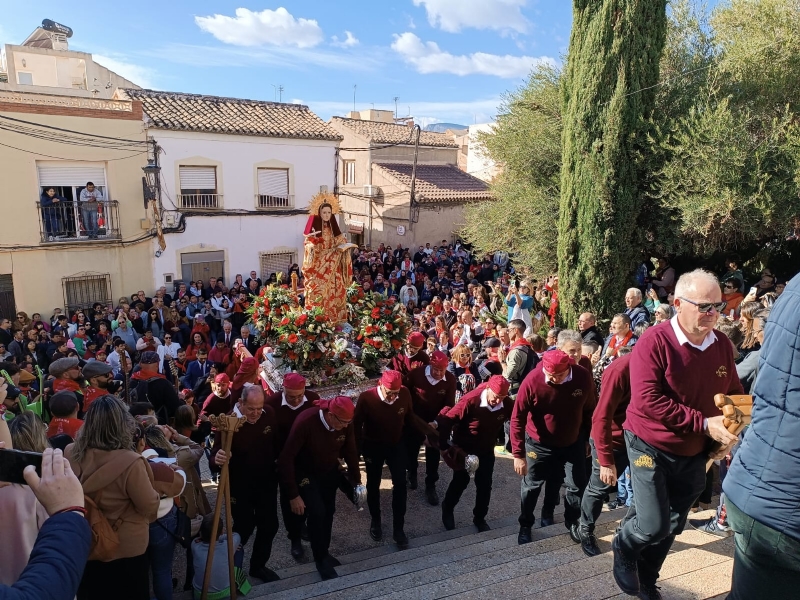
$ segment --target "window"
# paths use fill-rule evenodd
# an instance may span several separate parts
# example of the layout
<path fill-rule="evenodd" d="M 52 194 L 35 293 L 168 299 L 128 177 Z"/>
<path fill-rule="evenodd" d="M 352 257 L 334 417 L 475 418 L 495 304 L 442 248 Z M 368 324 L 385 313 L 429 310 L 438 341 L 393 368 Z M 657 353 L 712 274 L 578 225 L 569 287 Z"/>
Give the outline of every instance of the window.
<path fill-rule="evenodd" d="M 289 194 L 289 169 L 267 168 L 257 168 L 257 175 L 258 190 L 257 201 L 257 208 L 290 208 L 293 204 L 291 196 Z"/>
<path fill-rule="evenodd" d="M 33 85 L 33 74 L 29 72 L 17 72 L 18 84 L 23 85 Z"/>
<path fill-rule="evenodd" d="M 113 303 L 110 274 L 96 274 L 84 273 L 73 276 L 62 278 L 65 308 L 68 313 L 80 308 L 85 309 L 90 308 L 93 303 L 98 302 L 105 305 Z"/>
<path fill-rule="evenodd" d="M 225 271 L 225 258 L 224 251 L 209 251 L 203 252 L 181 253 L 181 274 L 183 282 L 193 282 L 199 280 L 208 281 L 211 277 L 215 277 L 224 281 Z"/>
<path fill-rule="evenodd" d="M 179 170 L 181 207 L 187 209 L 219 208 L 221 196 L 217 192 L 216 166 L 180 166 Z"/>
<path fill-rule="evenodd" d="M 11 315 L 16 313 L 16 306 L 14 294 L 13 279 L 12 274 L 0 274 L 0 316 L 11 318 Z"/>
<path fill-rule="evenodd" d="M 262 282 L 266 282 L 272 274 L 283 273 L 283 282 L 289 284 L 290 282 L 288 279 L 288 270 L 291 265 L 296 262 L 295 252 L 272 252 L 270 253 L 261 253 L 260 257 L 261 275 Z"/>
<path fill-rule="evenodd" d="M 355 185 L 355 160 L 344 160 L 343 163 L 343 185 Z"/>

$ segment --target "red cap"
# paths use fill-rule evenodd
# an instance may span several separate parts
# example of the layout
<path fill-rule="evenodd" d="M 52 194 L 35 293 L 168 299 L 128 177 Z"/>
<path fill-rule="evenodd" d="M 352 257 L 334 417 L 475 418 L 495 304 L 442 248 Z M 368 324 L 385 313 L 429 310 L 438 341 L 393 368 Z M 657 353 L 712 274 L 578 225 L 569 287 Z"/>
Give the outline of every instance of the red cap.
<path fill-rule="evenodd" d="M 488 388 L 496 394 L 500 396 L 507 396 L 510 388 L 510 382 L 506 378 L 501 375 L 495 375 L 490 377 L 488 381 Z"/>
<path fill-rule="evenodd" d="M 354 406 L 353 401 L 350 397 L 344 396 L 338 396 L 331 400 L 328 406 L 328 410 L 338 418 L 344 421 L 351 421 L 354 416 Z"/>
<path fill-rule="evenodd" d="M 284 389 L 297 390 L 304 389 L 306 386 L 306 379 L 301 375 L 297 373 L 289 373 L 284 376 L 283 385 Z"/>
<path fill-rule="evenodd" d="M 415 347 L 422 347 L 425 342 L 425 337 L 419 332 L 412 332 L 408 337 L 408 344 Z"/>
<path fill-rule="evenodd" d="M 441 351 L 437 350 L 430 355 L 429 361 L 430 365 L 436 368 L 446 368 L 449 361 L 446 354 Z"/>
<path fill-rule="evenodd" d="M 400 372 L 393 370 L 388 370 L 383 373 L 380 381 L 381 385 L 388 389 L 392 391 L 396 391 L 400 389 L 402 385 L 402 375 Z"/>
<path fill-rule="evenodd" d="M 555 349 L 547 351 L 543 354 L 542 361 L 544 370 L 551 374 L 556 374 L 561 373 L 569 369 L 572 362 L 568 355 L 561 350 Z"/>
<path fill-rule="evenodd" d="M 215 383 L 230 383 L 230 379 L 227 374 L 223 373 L 219 373 L 215 378 Z"/>

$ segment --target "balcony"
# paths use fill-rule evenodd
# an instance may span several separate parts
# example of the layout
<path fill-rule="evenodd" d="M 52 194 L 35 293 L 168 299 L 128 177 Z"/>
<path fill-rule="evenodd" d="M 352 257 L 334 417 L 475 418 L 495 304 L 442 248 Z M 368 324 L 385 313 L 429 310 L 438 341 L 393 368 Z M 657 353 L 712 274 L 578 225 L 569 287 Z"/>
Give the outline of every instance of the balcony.
<path fill-rule="evenodd" d="M 180 208 L 186 210 L 196 210 L 217 209 L 222 208 L 222 194 L 210 193 L 195 193 L 191 194 L 181 194 L 178 196 Z"/>
<path fill-rule="evenodd" d="M 68 242 L 78 242 L 104 240 L 118 240 L 122 238 L 119 227 L 119 203 L 115 201 L 102 201 L 95 203 L 96 207 L 92 209 L 87 209 L 74 202 L 62 201 L 51 205 L 42 206 L 41 202 L 37 202 L 41 242 L 45 243 Z"/>
<path fill-rule="evenodd" d="M 257 194 L 255 197 L 255 204 L 257 209 L 291 209 L 294 205 L 294 195 L 267 195 Z"/>

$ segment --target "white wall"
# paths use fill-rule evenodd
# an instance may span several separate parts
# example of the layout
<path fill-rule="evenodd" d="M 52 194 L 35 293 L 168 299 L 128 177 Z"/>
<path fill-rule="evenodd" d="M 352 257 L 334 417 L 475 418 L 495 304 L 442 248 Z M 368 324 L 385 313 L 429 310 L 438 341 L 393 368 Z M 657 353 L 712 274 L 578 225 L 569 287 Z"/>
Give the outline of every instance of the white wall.
<path fill-rule="evenodd" d="M 493 122 L 484 124 L 471 125 L 469 128 L 469 135 L 467 165 L 467 173 L 485 181 L 490 182 L 495 178 L 499 171 L 498 167 L 485 151 L 482 144 L 478 143 L 478 133 L 489 133 L 493 132 L 494 126 Z"/>

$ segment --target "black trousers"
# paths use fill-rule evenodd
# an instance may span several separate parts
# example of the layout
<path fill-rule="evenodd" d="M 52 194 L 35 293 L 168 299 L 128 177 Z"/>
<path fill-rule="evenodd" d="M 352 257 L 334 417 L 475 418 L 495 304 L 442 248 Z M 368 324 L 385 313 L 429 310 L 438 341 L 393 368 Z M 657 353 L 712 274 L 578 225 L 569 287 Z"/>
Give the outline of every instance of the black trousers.
<path fill-rule="evenodd" d="M 705 465 L 707 458 L 705 452 L 691 457 L 679 456 L 656 449 L 630 432 L 625 430 L 625 438 L 634 493 L 634 502 L 628 511 L 618 534 L 620 548 L 625 555 L 638 560 L 639 578 L 643 583 L 654 584 L 658 578 L 660 569 L 676 536 L 682 532 L 690 509 L 705 487 L 706 475 Z"/>
<path fill-rule="evenodd" d="M 280 506 L 283 520 L 287 533 L 287 537 L 293 541 L 301 539 L 301 530 L 306 518 L 305 514 L 301 515 L 297 515 L 291 511 L 289 500 L 283 486 L 280 486 L 279 494 Z"/>
<path fill-rule="evenodd" d="M 403 528 L 407 502 L 406 475 L 406 468 L 407 452 L 403 440 L 394 445 L 382 444 L 365 441 L 362 448 L 362 453 L 365 462 L 366 472 L 367 503 L 371 517 L 379 519 L 381 514 L 380 501 L 380 487 L 382 476 L 383 464 L 388 465 L 392 482 L 392 508 L 393 526 L 395 530 Z"/>
<path fill-rule="evenodd" d="M 416 480 L 419 462 L 418 459 L 420 450 L 424 441 L 424 437 L 420 435 L 415 431 L 407 431 L 404 435 L 404 442 L 407 452 L 407 469 L 411 478 Z M 425 483 L 426 487 L 434 486 L 439 477 L 438 471 L 440 459 L 440 453 L 437 448 L 425 446 L 425 453 L 426 472 Z"/>
<path fill-rule="evenodd" d="M 475 506 L 473 510 L 474 520 L 484 520 L 488 512 L 491 495 L 495 458 L 494 451 L 477 454 L 479 461 L 479 466 L 474 476 L 476 491 L 476 497 Z M 464 470 L 453 472 L 453 477 L 449 485 L 442 503 L 443 510 L 452 511 L 459 501 L 461 496 L 468 486 L 471 476 Z"/>
<path fill-rule="evenodd" d="M 279 527 L 277 515 L 277 482 L 273 477 L 268 480 L 231 482 L 231 509 L 233 521 L 233 531 L 240 534 L 242 546 L 246 544 L 252 534 L 256 531 L 256 536 L 250 561 L 250 570 L 265 566 L 271 555 L 272 544 Z"/>
<path fill-rule="evenodd" d="M 604 484 L 600 478 L 600 466 L 594 440 L 590 440 L 592 459 L 592 469 L 587 486 L 582 497 L 580 525 L 584 531 L 593 532 L 595 528 L 595 524 L 602 511 L 603 504 L 607 494 L 615 493 L 617 488 L 616 484 L 610 485 Z M 619 477 L 625 471 L 629 463 L 626 449 L 614 449 L 613 453 L 616 470 Z"/>
<path fill-rule="evenodd" d="M 312 552 L 315 560 L 323 560 L 328 554 L 331 538 L 333 518 L 335 511 L 335 501 L 341 478 L 338 468 L 323 475 L 315 477 L 305 477 L 298 473 L 298 484 L 301 498 L 305 504 L 305 510 Z"/>
<path fill-rule="evenodd" d="M 149 600 L 150 596 L 149 585 L 149 561 L 146 553 L 136 557 L 126 558 L 105 562 L 93 560 L 87 562 L 77 594 L 78 600 L 105 600 L 112 598 L 123 600 Z"/>
<path fill-rule="evenodd" d="M 521 482 L 521 512 L 518 520 L 521 527 L 532 527 L 535 522 L 534 511 L 542 488 L 548 479 L 552 479 L 560 471 L 564 472 L 567 485 L 567 491 L 565 499 L 565 522 L 568 527 L 579 520 L 581 497 L 586 484 L 585 467 L 585 444 L 581 438 L 571 445 L 563 448 L 549 448 L 533 440 L 526 434 L 525 445 L 528 472 Z"/>

